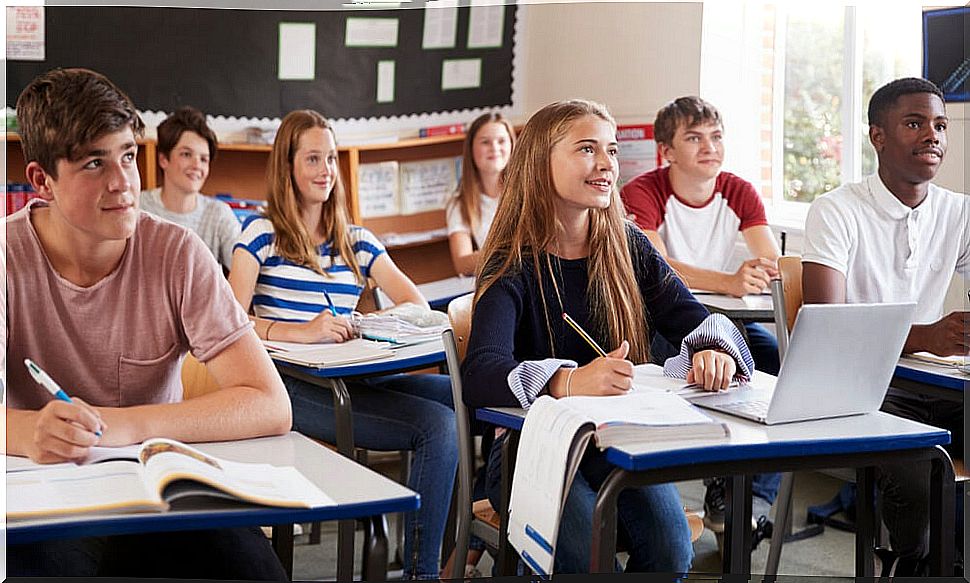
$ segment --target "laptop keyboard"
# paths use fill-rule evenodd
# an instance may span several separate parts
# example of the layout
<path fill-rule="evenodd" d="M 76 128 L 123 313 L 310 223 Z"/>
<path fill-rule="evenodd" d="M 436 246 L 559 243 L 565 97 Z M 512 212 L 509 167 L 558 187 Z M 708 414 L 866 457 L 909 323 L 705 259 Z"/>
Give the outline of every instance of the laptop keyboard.
<path fill-rule="evenodd" d="M 769 406 L 769 401 L 755 400 L 750 400 L 746 401 L 740 401 L 729 403 L 725 403 L 718 406 L 723 410 L 733 412 L 739 414 L 761 418 L 765 418 L 767 414 Z"/>

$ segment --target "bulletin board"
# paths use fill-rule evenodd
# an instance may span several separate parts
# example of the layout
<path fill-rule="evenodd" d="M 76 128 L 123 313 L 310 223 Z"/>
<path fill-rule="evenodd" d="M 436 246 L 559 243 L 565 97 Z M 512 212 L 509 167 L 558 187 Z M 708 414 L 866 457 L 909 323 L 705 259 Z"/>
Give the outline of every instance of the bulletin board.
<path fill-rule="evenodd" d="M 7 105 L 12 107 L 24 86 L 37 75 L 54 67 L 87 67 L 103 73 L 130 95 L 139 110 L 170 112 L 183 105 L 194 105 L 209 115 L 280 118 L 293 109 L 311 108 L 338 119 L 405 115 L 511 105 L 516 6 L 497 6 L 492 21 L 501 23 L 494 43 L 481 43 L 480 34 L 469 30 L 473 7 L 456 8 L 453 44 L 445 41 L 426 49 L 425 12 L 441 9 L 424 7 L 389 10 L 293 11 L 125 7 L 45 6 L 45 61 L 7 61 Z M 312 24 L 312 79 L 280 79 L 281 25 Z M 397 21 L 395 46 L 348 46 L 348 19 L 392 19 Z M 442 73 L 460 80 L 443 89 Z M 466 73 L 477 68 L 480 72 L 477 87 Z M 382 92 L 377 91 L 379 71 L 384 80 Z M 388 91 L 387 74 L 393 74 L 392 90 Z"/>

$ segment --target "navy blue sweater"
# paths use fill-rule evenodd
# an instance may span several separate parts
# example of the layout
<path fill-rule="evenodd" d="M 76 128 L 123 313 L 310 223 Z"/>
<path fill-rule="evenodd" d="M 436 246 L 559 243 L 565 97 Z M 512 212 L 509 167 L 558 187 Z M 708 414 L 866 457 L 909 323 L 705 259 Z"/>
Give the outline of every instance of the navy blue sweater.
<path fill-rule="evenodd" d="M 552 279 L 545 268 L 545 259 L 540 257 L 543 288 L 554 342 L 551 347 L 536 275 L 529 260 L 517 271 L 508 273 L 492 285 L 479 300 L 474 310 L 468 348 L 462 368 L 464 402 L 471 407 L 522 406 L 508 387 L 507 377 L 521 362 L 552 357 L 573 360 L 582 366 L 597 358 L 595 351 L 563 321 Z M 636 278 L 643 297 L 650 338 L 659 333 L 675 347 L 710 314 L 692 295 L 641 231 L 627 223 L 627 234 Z M 587 259 L 566 260 L 552 256 L 551 260 L 559 286 L 563 309 L 586 330 L 607 351 L 613 350 L 602 331 L 597 331 L 591 320 L 587 294 L 588 280 Z"/>

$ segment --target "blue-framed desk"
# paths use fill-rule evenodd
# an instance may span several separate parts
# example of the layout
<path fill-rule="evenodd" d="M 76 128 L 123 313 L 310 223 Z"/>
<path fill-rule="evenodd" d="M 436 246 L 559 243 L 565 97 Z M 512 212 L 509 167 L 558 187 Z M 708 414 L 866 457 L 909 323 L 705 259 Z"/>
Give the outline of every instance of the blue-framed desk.
<path fill-rule="evenodd" d="M 697 441 L 683 446 L 644 443 L 635 447 L 611 448 L 606 451 L 606 458 L 616 467 L 598 492 L 592 523 L 599 526 L 591 535 L 591 571 L 596 572 L 610 571 L 613 567 L 616 544 L 616 501 L 622 490 L 643 485 L 697 479 L 713 476 L 728 476 L 724 562 L 724 574 L 750 575 L 751 476 L 757 473 L 841 467 L 857 467 L 856 576 L 872 577 L 872 552 L 877 524 L 871 495 L 876 465 L 889 462 L 931 460 L 931 509 L 930 540 L 932 573 L 943 573 L 946 565 L 953 566 L 952 545 L 940 542 L 954 540 L 954 470 L 949 457 L 941 446 L 950 442 L 947 431 L 878 412 L 866 415 L 770 426 L 766 426 L 731 416 L 705 411 L 729 426 L 732 435 L 726 440 Z M 476 417 L 485 422 L 514 430 L 504 445 L 503 453 L 514 455 L 525 412 L 520 409 L 490 408 L 476 410 Z M 505 554 L 499 559 L 507 569 L 513 553 L 505 542 Z M 503 460 L 503 473 L 510 471 L 514 460 Z M 508 476 L 503 476 L 503 487 L 511 488 Z M 502 533 L 507 532 L 507 518 L 503 523 Z"/>
<path fill-rule="evenodd" d="M 386 578 L 387 542 L 384 514 L 414 510 L 420 506 L 419 496 L 405 487 L 292 431 L 287 435 L 230 442 L 192 444 L 198 449 L 227 460 L 295 467 L 337 503 L 333 506 L 305 509 L 251 507 L 220 510 L 184 510 L 161 513 L 80 516 L 7 522 L 7 541 L 9 545 L 57 539 L 123 534 L 250 526 L 273 525 L 273 545 L 288 574 L 292 575 L 292 523 L 349 519 L 361 519 L 365 522 L 364 580 L 382 580 Z"/>
<path fill-rule="evenodd" d="M 916 393 L 959 402 L 963 401 L 964 393 L 970 384 L 970 376 L 953 367 L 916 360 L 904 356 L 899 361 L 890 385 L 899 388 Z"/>
<path fill-rule="evenodd" d="M 354 456 L 354 445 L 351 396 L 345 381 L 412 371 L 436 366 L 443 367 L 445 363 L 444 347 L 439 337 L 433 341 L 394 349 L 394 357 L 343 366 L 320 368 L 306 367 L 280 361 L 274 361 L 280 372 L 332 391 L 334 402 L 336 444 L 338 452 L 352 460 Z M 354 520 L 342 520 L 338 526 L 338 562 L 337 579 L 342 581 L 352 579 L 354 554 Z"/>
<path fill-rule="evenodd" d="M 702 291 L 692 290 L 697 300 L 713 313 L 722 313 L 733 321 L 745 323 L 750 322 L 765 322 L 770 323 L 774 322 L 773 302 L 770 294 L 751 294 L 739 298 L 722 294 Z"/>

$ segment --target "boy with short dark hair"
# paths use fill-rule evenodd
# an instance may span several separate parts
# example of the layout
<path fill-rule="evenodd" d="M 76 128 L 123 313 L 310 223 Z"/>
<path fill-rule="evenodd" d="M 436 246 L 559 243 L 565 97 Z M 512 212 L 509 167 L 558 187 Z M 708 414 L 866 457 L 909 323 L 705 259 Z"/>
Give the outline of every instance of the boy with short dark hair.
<path fill-rule="evenodd" d="M 803 266 L 803 294 L 805 303 L 917 302 L 917 311 L 903 352 L 927 351 L 941 356 L 970 354 L 970 312 L 956 311 L 944 316 L 944 298 L 954 272 L 970 276 L 970 197 L 931 184 L 947 151 L 947 119 L 943 94 L 932 82 L 917 78 L 900 78 L 876 90 L 869 103 L 869 137 L 878 157 L 878 171 L 859 183 L 845 184 L 813 201 L 806 220 Z M 882 496 L 883 520 L 889 530 L 896 563 L 885 567 L 884 575 L 915 576 L 925 574 L 927 567 L 929 511 L 929 462 L 915 466 L 881 466 L 877 484 Z M 890 388 L 881 410 L 949 430 L 953 439 L 946 449 L 956 456 L 962 455 L 964 435 L 963 404 Z"/>
<path fill-rule="evenodd" d="M 230 440 L 285 433 L 291 426 L 290 404 L 281 381 L 215 262 L 198 237 L 183 228 L 138 211 L 140 179 L 136 163 L 137 143 L 144 127 L 130 99 L 104 76 L 86 69 L 59 69 L 40 75 L 25 88 L 17 102 L 28 179 L 40 198 L 6 219 L 7 298 L 3 308 L 7 397 L 7 453 L 46 463 L 83 460 L 93 445 L 118 446 L 138 443 L 154 436 L 186 441 Z M 286 576 L 266 540 L 255 528 L 87 538 L 10 546 L 7 551 L 7 573 L 13 576 L 141 576 L 279 579 Z M 180 364 L 188 349 L 205 365 L 221 388 L 197 398 L 182 402 Z M 29 357 L 69 391 L 74 403 L 56 400 L 32 380 L 22 362 Z"/>
<path fill-rule="evenodd" d="M 217 137 L 207 125 L 205 115 L 193 107 L 182 107 L 163 121 L 157 128 L 157 143 L 158 163 L 163 173 L 162 187 L 141 192 L 141 206 L 144 210 L 192 230 L 200 237 L 227 273 L 230 268 L 233 248 L 241 230 L 240 224 L 229 205 L 213 197 L 202 195 L 201 190 L 209 174 L 209 168 L 217 153 Z"/>
<path fill-rule="evenodd" d="M 735 175 L 720 170 L 724 155 L 722 116 L 713 105 L 696 96 L 676 98 L 659 110 L 654 123 L 654 135 L 660 153 L 669 164 L 637 176 L 623 187 L 621 194 L 626 209 L 651 242 L 691 288 L 722 293 L 738 297 L 752 293 L 761 293 L 777 275 L 776 262 L 780 252 L 769 227 L 761 199 L 750 183 Z M 779 364 L 777 340 L 764 327 L 756 323 L 746 323 L 744 328 L 757 369 L 777 375 Z M 753 518 L 766 534 L 763 526 L 780 484 L 780 473 L 755 475 L 753 486 Z M 715 532 L 723 532 L 724 482 L 717 478 L 709 484 L 705 498 L 705 524 Z M 735 272 L 731 264 L 738 232 L 742 234 L 753 258 L 745 261 Z M 650 349 L 658 359 L 675 354 L 679 347 L 672 347 L 659 336 Z"/>

